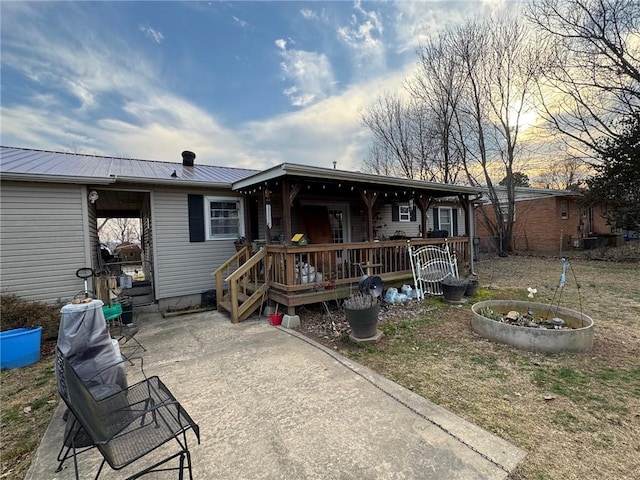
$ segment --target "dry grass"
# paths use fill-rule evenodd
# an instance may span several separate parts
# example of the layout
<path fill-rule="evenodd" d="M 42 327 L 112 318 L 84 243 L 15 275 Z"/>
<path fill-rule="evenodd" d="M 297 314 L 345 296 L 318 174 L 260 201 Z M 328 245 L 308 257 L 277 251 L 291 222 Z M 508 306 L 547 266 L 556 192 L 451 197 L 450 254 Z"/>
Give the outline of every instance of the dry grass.
<path fill-rule="evenodd" d="M 385 337 L 376 347 L 355 347 L 345 340 L 344 313 L 335 311 L 328 315 L 319 309 L 301 312 L 304 333 L 343 352 L 375 370 L 526 450 L 528 455 L 511 477 L 515 480 L 569 479 L 635 479 L 640 468 L 640 290 L 639 264 L 574 260 L 571 265 L 581 286 L 579 293 L 571 270 L 561 301 L 562 306 L 581 308 L 594 319 L 597 327 L 593 352 L 581 355 L 546 355 L 523 352 L 479 338 L 471 332 L 469 307 L 447 306 L 436 300 L 394 307 L 380 318 Z M 35 450 L 49 422 L 57 400 L 50 343 L 43 350 L 43 358 L 35 365 L 21 369 L 0 372 L 3 440 L 0 448 L 2 468 L 0 478 L 23 479 Z M 527 286 L 538 286 L 536 302 L 545 302 L 553 297 L 559 279 L 561 264 L 557 259 L 510 257 L 493 259 L 477 265 L 481 286 L 478 299 L 497 298 L 525 298 Z"/>
<path fill-rule="evenodd" d="M 593 317 L 597 328 L 593 351 L 588 354 L 558 355 L 528 353 L 486 341 L 471 332 L 469 307 L 448 306 L 434 299 L 404 307 L 395 306 L 381 318 L 380 327 L 386 336 L 376 347 L 357 347 L 344 340 L 344 335 L 319 332 L 317 322 L 308 321 L 303 328 L 310 335 L 442 406 L 525 449 L 529 454 L 512 475 L 512 479 L 635 479 L 640 467 L 640 286 L 637 265 L 574 260 L 561 299 L 561 306 L 580 309 Z M 560 276 L 562 263 L 557 259 L 510 257 L 493 259 L 476 266 L 482 288 L 477 300 L 490 298 L 525 299 L 528 286 L 538 286 L 537 302 L 553 299 Z M 337 311 L 330 316 L 341 330 L 341 314 Z"/>

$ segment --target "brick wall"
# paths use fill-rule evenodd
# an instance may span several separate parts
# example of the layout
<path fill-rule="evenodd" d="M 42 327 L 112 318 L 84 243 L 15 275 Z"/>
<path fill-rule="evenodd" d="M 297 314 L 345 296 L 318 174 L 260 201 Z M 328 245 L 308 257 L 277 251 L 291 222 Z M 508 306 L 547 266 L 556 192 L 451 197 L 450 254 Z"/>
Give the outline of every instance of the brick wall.
<path fill-rule="evenodd" d="M 593 224 L 590 229 L 588 215 L 581 216 L 581 208 L 576 197 L 548 197 L 529 200 L 517 201 L 515 209 L 514 238 L 514 249 L 520 251 L 537 251 L 546 252 L 559 251 L 562 244 L 562 251 L 572 248 L 574 240 L 590 236 L 590 231 L 594 234 L 603 234 L 610 233 L 611 229 L 603 218 L 599 207 L 593 207 Z M 482 239 L 488 238 L 489 234 L 484 222 L 483 214 L 477 212 L 476 235 Z M 491 205 L 486 205 L 478 208 L 485 208 L 490 218 L 494 216 Z M 563 210 L 567 213 L 564 219 L 562 214 Z M 566 209 L 562 208 L 565 201 Z"/>

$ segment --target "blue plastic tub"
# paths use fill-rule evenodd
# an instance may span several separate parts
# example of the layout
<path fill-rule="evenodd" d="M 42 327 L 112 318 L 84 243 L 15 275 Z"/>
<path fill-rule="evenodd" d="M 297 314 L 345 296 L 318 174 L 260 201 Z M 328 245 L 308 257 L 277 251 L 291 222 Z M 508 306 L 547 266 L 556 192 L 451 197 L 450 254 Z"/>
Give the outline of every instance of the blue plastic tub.
<path fill-rule="evenodd" d="M 40 358 L 41 337 L 42 327 L 40 326 L 35 328 L 21 328 L 0 332 L 0 368 L 5 369 L 17 368 L 27 366 L 36 363 Z"/>

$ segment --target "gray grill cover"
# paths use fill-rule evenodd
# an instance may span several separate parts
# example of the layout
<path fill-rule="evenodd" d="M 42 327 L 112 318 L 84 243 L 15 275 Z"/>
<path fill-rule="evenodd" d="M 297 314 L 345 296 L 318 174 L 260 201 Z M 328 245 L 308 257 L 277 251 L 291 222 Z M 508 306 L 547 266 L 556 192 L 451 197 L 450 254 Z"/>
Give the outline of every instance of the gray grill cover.
<path fill-rule="evenodd" d="M 124 391 L 127 387 L 126 373 L 122 358 L 109 333 L 102 309 L 103 304 L 102 300 L 94 300 L 88 303 L 78 304 L 67 304 L 61 310 L 61 319 L 57 343 L 63 355 L 69 359 L 71 364 L 82 380 L 86 382 L 90 380 L 89 386 L 99 384 L 118 384 Z M 113 368 L 106 368 L 113 364 Z M 97 371 L 102 372 L 96 376 Z"/>

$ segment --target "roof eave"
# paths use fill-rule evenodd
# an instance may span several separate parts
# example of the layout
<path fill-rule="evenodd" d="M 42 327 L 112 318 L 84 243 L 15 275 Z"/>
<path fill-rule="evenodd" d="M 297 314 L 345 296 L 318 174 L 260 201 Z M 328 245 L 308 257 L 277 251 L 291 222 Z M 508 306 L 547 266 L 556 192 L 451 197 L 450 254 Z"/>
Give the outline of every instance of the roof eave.
<path fill-rule="evenodd" d="M 113 177 L 84 177 L 59 175 L 37 174 L 9 173 L 1 173 L 0 178 L 3 180 L 12 181 L 52 183 L 88 184 L 101 185 L 106 185 L 114 183 L 117 180 Z"/>
<path fill-rule="evenodd" d="M 387 177 L 350 171 L 330 169 L 285 163 L 233 183 L 231 189 L 236 190 L 246 188 L 261 183 L 288 175 L 291 175 L 332 180 L 352 181 L 371 184 L 413 188 L 423 190 L 441 191 L 445 196 L 453 193 L 472 194 L 478 194 L 484 192 L 485 188 L 436 183 L 395 177 Z"/>
<path fill-rule="evenodd" d="M 186 180 L 178 178 L 161 179 L 155 178 L 128 177 L 124 176 L 116 176 L 117 182 L 128 183 L 146 184 L 178 186 L 191 186 L 215 188 L 231 189 L 232 184 L 227 182 L 216 182 L 200 181 Z"/>

